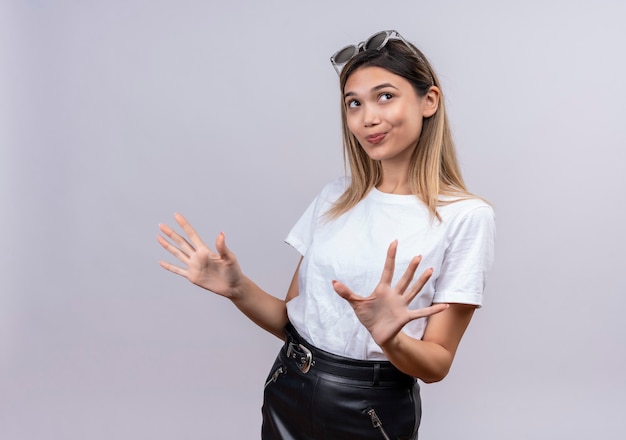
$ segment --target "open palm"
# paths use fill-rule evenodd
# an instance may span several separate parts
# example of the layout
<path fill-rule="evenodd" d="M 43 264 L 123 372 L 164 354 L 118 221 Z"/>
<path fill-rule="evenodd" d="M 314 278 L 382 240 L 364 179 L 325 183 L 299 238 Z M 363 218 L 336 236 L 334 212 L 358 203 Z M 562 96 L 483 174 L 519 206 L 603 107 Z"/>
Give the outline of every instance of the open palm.
<path fill-rule="evenodd" d="M 174 256 L 182 263 L 182 267 L 161 260 L 160 265 L 166 270 L 184 277 L 194 284 L 226 297 L 231 298 L 244 277 L 234 254 L 226 247 L 224 234 L 220 233 L 216 240 L 216 252 L 212 251 L 203 241 L 195 230 L 182 215 L 176 214 L 175 219 L 187 236 L 189 241 L 168 226 L 163 224 L 159 225 L 160 231 L 171 240 L 171 242 L 160 235 L 156 238 L 161 246 Z"/>
<path fill-rule="evenodd" d="M 409 308 L 409 304 L 416 297 L 433 273 L 432 268 L 426 269 L 412 286 L 411 283 L 422 257 L 416 257 L 412 259 L 404 274 L 395 286 L 391 285 L 394 272 L 396 252 L 398 244 L 397 239 L 389 246 L 381 279 L 369 297 L 363 297 L 356 294 L 347 286 L 338 281 L 333 281 L 333 288 L 341 296 L 350 303 L 360 321 L 368 330 L 377 344 L 382 346 L 400 332 L 404 325 L 413 320 L 439 313 L 447 308 L 448 304 L 438 304 L 426 308 L 413 310 Z"/>

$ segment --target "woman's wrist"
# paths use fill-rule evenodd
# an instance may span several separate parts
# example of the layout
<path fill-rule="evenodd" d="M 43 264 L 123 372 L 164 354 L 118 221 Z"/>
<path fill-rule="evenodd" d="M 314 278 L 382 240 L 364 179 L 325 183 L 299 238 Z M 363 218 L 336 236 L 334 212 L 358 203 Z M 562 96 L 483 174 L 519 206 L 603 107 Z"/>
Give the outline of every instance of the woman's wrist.
<path fill-rule="evenodd" d="M 395 353 L 396 353 L 401 349 L 402 341 L 401 342 L 402 337 L 402 333 L 401 331 L 396 334 L 390 338 L 378 345 L 383 349 L 383 352 L 389 357 Z"/>
<path fill-rule="evenodd" d="M 229 288 L 229 293 L 228 297 L 232 302 L 236 302 L 241 301 L 246 298 L 246 293 L 249 289 L 251 282 L 246 276 L 242 276 L 240 281 Z"/>

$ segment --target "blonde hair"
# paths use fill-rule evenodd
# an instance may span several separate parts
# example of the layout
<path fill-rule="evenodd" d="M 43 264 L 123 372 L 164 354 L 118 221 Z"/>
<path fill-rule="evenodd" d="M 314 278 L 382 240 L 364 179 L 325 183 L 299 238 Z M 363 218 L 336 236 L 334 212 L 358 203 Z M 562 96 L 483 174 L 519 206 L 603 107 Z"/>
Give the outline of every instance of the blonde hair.
<path fill-rule="evenodd" d="M 408 80 L 420 97 L 425 96 L 433 85 L 441 89 L 438 78 L 424 55 L 415 46 L 416 55 L 401 40 L 390 40 L 387 45 L 379 50 L 369 50 L 361 52 L 346 64 L 340 75 L 340 87 L 342 95 L 341 110 L 344 152 L 344 164 L 349 165 L 351 177 L 349 186 L 327 214 L 330 218 L 336 218 L 349 210 L 361 201 L 373 187 L 379 183 L 382 177 L 381 162 L 370 159 L 348 127 L 343 93 L 348 77 L 358 69 L 365 67 L 381 67 Z M 458 200 L 475 197 L 467 191 L 462 177 L 445 109 L 443 93 L 441 91 L 437 111 L 431 116 L 423 120 L 422 129 L 417 145 L 410 159 L 409 168 L 410 189 L 427 206 L 432 217 L 441 220 L 436 207 Z M 453 196 L 452 200 L 442 201 L 440 195 Z"/>

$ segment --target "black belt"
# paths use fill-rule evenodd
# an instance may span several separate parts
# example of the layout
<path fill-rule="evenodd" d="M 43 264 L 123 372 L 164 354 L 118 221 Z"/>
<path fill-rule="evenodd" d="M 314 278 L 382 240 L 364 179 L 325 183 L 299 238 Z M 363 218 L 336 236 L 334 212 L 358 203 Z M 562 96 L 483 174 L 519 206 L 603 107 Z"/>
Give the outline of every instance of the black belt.
<path fill-rule="evenodd" d="M 294 362 L 301 372 L 306 374 L 310 371 L 317 371 L 356 380 L 365 381 L 377 386 L 380 382 L 392 382 L 406 384 L 411 384 L 415 382 L 414 378 L 400 371 L 388 361 L 378 361 L 351 359 L 333 354 L 317 348 L 310 344 L 299 335 L 290 322 L 285 328 L 286 341 L 282 351 L 286 357 Z"/>

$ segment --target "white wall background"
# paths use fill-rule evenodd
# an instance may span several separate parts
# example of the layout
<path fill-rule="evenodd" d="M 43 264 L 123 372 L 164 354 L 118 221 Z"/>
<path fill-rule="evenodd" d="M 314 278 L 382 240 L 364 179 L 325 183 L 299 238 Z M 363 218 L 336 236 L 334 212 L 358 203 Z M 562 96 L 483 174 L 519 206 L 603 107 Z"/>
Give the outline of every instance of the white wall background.
<path fill-rule="evenodd" d="M 7 440 L 64 439 L 258 439 L 263 380 L 281 343 L 253 326 L 231 304 L 161 270 L 156 261 L 166 256 L 155 240 L 158 222 L 172 222 L 173 211 L 185 213 L 209 242 L 222 229 L 249 276 L 278 296 L 283 296 L 299 256 L 281 240 L 322 185 L 342 173 L 337 78 L 327 58 L 338 48 L 382 29 L 395 28 L 425 51 L 442 77 L 464 171 L 471 189 L 494 203 L 498 222 L 497 259 L 486 294 L 486 306 L 476 314 L 447 380 L 424 388 L 423 439 L 625 439 L 625 299 L 624 165 L 626 100 L 625 5 L 622 1 L 322 1 L 147 1 L 2 0 L 0 12 L 0 439 Z"/>

